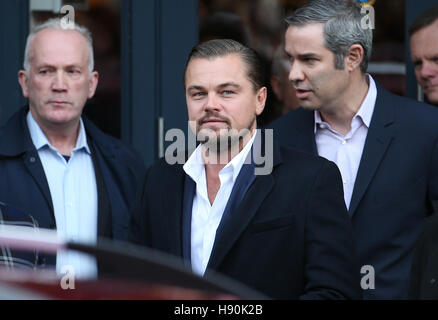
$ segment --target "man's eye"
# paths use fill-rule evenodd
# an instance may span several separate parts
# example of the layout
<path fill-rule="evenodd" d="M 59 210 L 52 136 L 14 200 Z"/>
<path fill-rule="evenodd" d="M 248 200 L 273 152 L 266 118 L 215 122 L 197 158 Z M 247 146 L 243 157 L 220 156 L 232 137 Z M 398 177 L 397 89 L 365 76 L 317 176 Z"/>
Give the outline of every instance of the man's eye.
<path fill-rule="evenodd" d="M 44 75 L 48 74 L 49 72 L 49 70 L 41 70 L 40 69 L 39 74 Z"/>
<path fill-rule="evenodd" d="M 230 90 L 225 90 L 221 92 L 223 93 L 222 94 L 226 96 L 234 94 L 234 92 Z"/>
<path fill-rule="evenodd" d="M 192 94 L 192 97 L 197 98 L 198 98 L 202 97 L 206 94 L 202 92 L 196 92 Z"/>

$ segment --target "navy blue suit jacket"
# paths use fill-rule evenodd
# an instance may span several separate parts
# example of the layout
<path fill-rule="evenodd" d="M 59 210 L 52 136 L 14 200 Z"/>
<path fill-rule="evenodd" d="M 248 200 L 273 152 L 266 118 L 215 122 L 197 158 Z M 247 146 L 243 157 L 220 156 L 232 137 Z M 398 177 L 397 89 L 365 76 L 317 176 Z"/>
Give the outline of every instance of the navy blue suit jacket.
<path fill-rule="evenodd" d="M 438 199 L 438 109 L 392 94 L 377 84 L 377 100 L 365 144 L 356 179 L 349 211 L 352 221 L 360 266 L 371 265 L 375 271 L 375 288 L 363 291 L 364 298 L 373 299 L 398 299 L 407 297 L 409 278 L 413 247 L 420 233 L 425 217 L 432 213 L 432 201 Z M 314 111 L 299 109 L 282 117 L 271 125 L 274 130 L 274 135 L 283 145 L 297 148 L 310 153 L 317 154 L 314 132 Z"/>
<path fill-rule="evenodd" d="M 206 274 L 212 269 L 249 286 L 270 297 L 281 299 L 319 299 L 360 298 L 359 278 L 354 271 L 356 267 L 352 230 L 343 198 L 342 185 L 339 171 L 334 164 L 324 159 L 296 151 L 278 147 L 275 143 L 272 174 L 249 177 L 247 168 L 242 168 L 234 187 L 216 235 Z M 181 258 L 190 259 L 190 237 L 191 205 L 195 190 L 182 165 L 169 165 L 162 159 L 149 170 L 131 224 L 132 241 Z M 241 191 L 235 192 L 236 187 Z"/>
<path fill-rule="evenodd" d="M 23 108 L 12 117 L 4 127 L 0 129 L 0 200 L 21 209 L 35 218 L 41 228 L 56 229 L 56 224 L 50 191 L 44 171 L 36 149 L 32 142 L 26 121 L 27 108 Z M 99 166 L 107 200 L 105 211 L 99 201 L 98 214 L 98 236 L 127 241 L 130 216 L 130 210 L 134 202 L 135 196 L 146 170 L 143 161 L 138 153 L 118 140 L 103 133 L 87 119 L 83 118 L 89 144 L 93 154 L 94 163 Z M 54 263 L 53 259 L 45 263 L 50 264 Z M 98 191 L 99 200 L 103 195 Z"/>

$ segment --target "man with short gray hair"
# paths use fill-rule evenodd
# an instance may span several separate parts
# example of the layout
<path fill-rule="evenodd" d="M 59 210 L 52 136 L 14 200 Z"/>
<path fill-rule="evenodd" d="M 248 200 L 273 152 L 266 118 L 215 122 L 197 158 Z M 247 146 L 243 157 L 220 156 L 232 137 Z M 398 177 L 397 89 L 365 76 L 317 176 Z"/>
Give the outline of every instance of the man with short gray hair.
<path fill-rule="evenodd" d="M 358 3 L 348 0 L 311 0 L 294 12 L 292 16 L 286 19 L 288 26 L 285 36 L 287 53 L 291 64 L 289 79 L 295 87 L 301 107 L 276 121 L 272 126 L 278 139 L 285 145 L 325 157 L 338 165 L 343 179 L 344 197 L 355 232 L 356 250 L 360 264 L 361 283 L 364 299 L 406 299 L 414 244 L 418 237 L 425 217 L 432 213 L 432 203 L 438 199 L 438 111 L 429 106 L 391 94 L 376 82 L 366 71 L 372 48 L 372 30 L 363 24 L 366 12 Z"/>
<path fill-rule="evenodd" d="M 129 210 L 134 198 L 138 184 L 145 170 L 143 162 L 138 153 L 118 140 L 104 134 L 81 114 L 85 104 L 94 95 L 98 82 L 98 73 L 94 70 L 93 51 L 91 35 L 86 28 L 76 25 L 65 28 L 60 19 L 54 19 L 37 26 L 28 37 L 25 53 L 24 70 L 19 71 L 18 78 L 23 94 L 30 104 L 16 113 L 0 131 L 0 193 L 3 200 L 34 216 L 41 228 L 56 229 L 59 236 L 69 241 L 94 244 L 100 236 L 126 241 L 129 218 Z M 56 268 L 61 274 L 64 266 L 73 266 L 76 277 L 94 277 L 97 273 L 96 262 L 90 258 L 79 254 L 62 252 L 57 255 Z M 49 265 L 55 262 L 48 257 L 40 260 L 40 265 Z"/>

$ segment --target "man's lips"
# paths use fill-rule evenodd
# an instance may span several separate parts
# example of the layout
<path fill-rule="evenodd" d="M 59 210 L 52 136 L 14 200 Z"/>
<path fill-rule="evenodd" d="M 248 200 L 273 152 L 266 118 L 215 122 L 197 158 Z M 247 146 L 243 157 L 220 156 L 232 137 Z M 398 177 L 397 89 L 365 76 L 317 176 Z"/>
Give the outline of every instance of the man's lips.
<path fill-rule="evenodd" d="M 48 104 L 61 105 L 65 105 L 70 104 L 70 102 L 61 100 L 53 100 L 48 102 L 50 103 Z"/>
<path fill-rule="evenodd" d="M 313 91 L 309 90 L 301 89 L 296 88 L 296 95 L 298 99 L 303 99 L 308 98 L 308 97 L 311 93 Z"/>
<path fill-rule="evenodd" d="M 201 124 L 212 124 L 227 123 L 227 121 L 221 119 L 213 118 L 208 118 L 210 119 L 206 119 L 201 122 Z"/>

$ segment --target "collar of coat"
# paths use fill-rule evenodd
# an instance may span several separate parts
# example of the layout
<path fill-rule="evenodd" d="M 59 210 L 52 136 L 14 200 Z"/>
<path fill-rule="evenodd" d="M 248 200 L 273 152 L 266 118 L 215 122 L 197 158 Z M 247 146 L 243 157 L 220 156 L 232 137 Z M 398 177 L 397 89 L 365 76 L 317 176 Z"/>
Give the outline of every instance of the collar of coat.
<path fill-rule="evenodd" d="M 26 121 L 26 116 L 29 110 L 28 106 L 22 108 L 9 119 L 5 126 L 0 129 L 0 156 L 15 157 L 35 149 L 30 134 Z M 107 135 L 99 129 L 89 120 L 86 117 L 82 116 L 86 133 L 89 143 L 91 143 L 105 149 L 109 154 L 116 155 L 118 147 L 120 143 L 118 140 Z"/>

